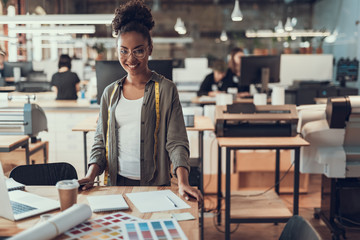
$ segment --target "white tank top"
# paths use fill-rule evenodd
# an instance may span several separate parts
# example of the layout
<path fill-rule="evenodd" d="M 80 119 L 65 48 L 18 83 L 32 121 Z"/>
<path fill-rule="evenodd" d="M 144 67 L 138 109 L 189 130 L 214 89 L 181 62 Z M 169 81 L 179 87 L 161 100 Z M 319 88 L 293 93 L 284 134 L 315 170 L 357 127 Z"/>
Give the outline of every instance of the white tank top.
<path fill-rule="evenodd" d="M 121 96 L 118 104 L 115 111 L 116 126 L 118 145 L 118 157 L 119 167 L 118 172 L 120 175 L 130 179 L 136 180 L 140 180 L 140 142 L 141 120 L 141 110 L 143 101 L 143 97 L 139 99 L 133 100 L 129 100 L 124 97 L 123 92 L 121 92 Z"/>

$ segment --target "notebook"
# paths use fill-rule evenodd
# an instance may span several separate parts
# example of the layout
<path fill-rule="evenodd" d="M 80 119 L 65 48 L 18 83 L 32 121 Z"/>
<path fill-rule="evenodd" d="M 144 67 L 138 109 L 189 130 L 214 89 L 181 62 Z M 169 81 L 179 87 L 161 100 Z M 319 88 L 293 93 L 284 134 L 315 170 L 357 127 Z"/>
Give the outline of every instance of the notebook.
<path fill-rule="evenodd" d="M 6 183 L 8 191 L 19 190 L 25 190 L 25 185 L 16 181 L 12 178 L 7 178 L 6 181 Z"/>
<path fill-rule="evenodd" d="M 87 199 L 91 208 L 93 212 L 97 212 L 112 211 L 128 209 L 129 207 L 125 200 L 121 194 L 117 194 L 115 195 L 106 195 L 92 196 L 88 196 Z"/>
<path fill-rule="evenodd" d="M 60 205 L 58 201 L 57 201 L 26 192 L 18 190 L 8 192 L 6 183 L 5 178 L 1 164 L 0 165 L 0 216 L 13 221 L 18 220 L 29 217 L 59 208 Z"/>

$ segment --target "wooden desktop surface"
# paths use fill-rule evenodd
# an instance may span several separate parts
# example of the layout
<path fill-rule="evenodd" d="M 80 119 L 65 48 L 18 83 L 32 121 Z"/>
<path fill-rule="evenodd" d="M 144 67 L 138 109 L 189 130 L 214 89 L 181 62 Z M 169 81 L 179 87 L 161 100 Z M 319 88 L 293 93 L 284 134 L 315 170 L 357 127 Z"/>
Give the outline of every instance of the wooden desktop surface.
<path fill-rule="evenodd" d="M 195 220 L 181 221 L 179 223 L 182 229 L 188 238 L 189 239 L 199 239 L 199 231 L 198 204 L 195 200 L 189 201 L 184 200 L 192 208 L 178 210 L 148 213 L 140 213 L 137 209 L 127 197 L 125 193 L 152 191 L 171 189 L 178 196 L 178 192 L 176 187 L 107 187 L 103 186 L 101 187 L 94 187 L 93 189 L 85 191 L 81 191 L 78 196 L 78 203 L 88 203 L 86 197 L 89 196 L 111 194 L 123 194 L 124 197 L 129 206 L 129 210 L 122 210 L 126 213 L 144 219 L 167 219 L 171 218 L 170 214 L 173 213 L 190 212 L 195 218 Z M 11 236 L 33 226 L 39 222 L 39 216 L 29 218 L 14 222 L 0 217 L 0 236 Z M 55 186 L 27 186 L 26 191 L 50 198 L 58 200 L 58 194 Z M 111 212 L 105 212 L 101 213 L 93 213 L 91 218 L 93 219 L 110 214 Z M 49 213 L 58 213 L 59 209 L 51 212 Z"/>
<path fill-rule="evenodd" d="M 222 147 L 251 147 L 255 148 L 278 147 L 286 148 L 287 147 L 297 147 L 306 146 L 310 145 L 310 144 L 298 135 L 299 136 L 291 137 L 219 137 L 217 138 L 219 146 Z"/>
<path fill-rule="evenodd" d="M 0 88 L 0 92 L 12 92 L 16 90 L 16 87 L 14 86 L 1 86 Z"/>
<path fill-rule="evenodd" d="M 29 136 L 25 135 L 0 135 L 0 148 L 10 148 L 16 145 L 29 139 Z"/>
<path fill-rule="evenodd" d="M 210 97 L 206 96 L 202 97 L 196 96 L 198 97 L 194 97 L 191 99 L 191 103 L 203 105 L 212 105 L 216 104 L 216 98 L 214 97 Z M 234 100 L 233 102 L 236 103 L 253 103 L 253 98 L 236 98 L 235 102 Z M 271 98 L 268 98 L 267 101 L 267 103 L 271 103 Z"/>
<path fill-rule="evenodd" d="M 214 131 L 214 126 L 209 117 L 203 116 L 195 116 L 194 121 L 194 127 L 186 127 L 187 132 L 188 131 Z M 97 116 L 90 117 L 80 122 L 72 128 L 72 131 L 80 131 L 85 132 L 96 131 L 98 114 Z"/>
<path fill-rule="evenodd" d="M 96 116 L 89 117 L 80 122 L 72 128 L 72 131 L 80 131 L 85 132 L 96 131 L 98 115 L 94 115 Z"/>

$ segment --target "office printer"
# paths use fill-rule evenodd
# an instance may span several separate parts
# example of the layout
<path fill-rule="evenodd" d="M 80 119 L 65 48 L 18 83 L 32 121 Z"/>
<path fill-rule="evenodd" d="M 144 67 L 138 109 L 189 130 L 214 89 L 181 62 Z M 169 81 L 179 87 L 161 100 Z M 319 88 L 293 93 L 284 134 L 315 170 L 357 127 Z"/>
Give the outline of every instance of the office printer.
<path fill-rule="evenodd" d="M 299 115 L 301 124 L 301 132 L 305 140 L 309 142 L 310 146 L 301 148 L 300 171 L 303 173 L 322 173 L 321 192 L 321 209 L 315 209 L 315 217 L 320 217 L 330 229 L 333 235 L 333 239 L 340 239 L 338 235 L 342 235 L 345 240 L 345 230 L 344 226 L 357 227 L 360 219 L 360 177 L 360 96 L 343 97 L 329 98 L 326 105 L 312 109 L 311 108 L 300 110 Z"/>
<path fill-rule="evenodd" d="M 216 124 L 216 133 L 217 137 L 250 137 L 254 136 L 258 137 L 265 136 L 263 137 L 278 136 L 296 136 L 296 129 L 298 118 L 295 105 L 258 105 L 256 106 L 252 103 L 235 103 L 235 104 L 223 106 L 216 106 L 215 114 Z"/>
<path fill-rule="evenodd" d="M 36 104 L 25 103 L 23 109 L 4 108 L 0 109 L 0 135 L 28 135 L 31 139 L 31 143 L 36 142 L 36 138 L 39 132 L 44 131 L 48 131 L 47 124 L 47 119 L 45 113 L 41 107 Z"/>
<path fill-rule="evenodd" d="M 300 171 L 304 173 L 322 173 L 329 177 L 339 178 L 354 177 L 360 177 L 360 96 L 350 96 L 344 97 L 329 98 L 327 103 L 322 110 L 318 108 L 315 112 L 309 108 L 303 111 L 308 112 L 307 116 L 301 119 L 302 124 L 301 131 L 303 138 L 310 143 L 310 146 L 302 148 Z M 300 117 L 305 114 L 299 112 Z"/>

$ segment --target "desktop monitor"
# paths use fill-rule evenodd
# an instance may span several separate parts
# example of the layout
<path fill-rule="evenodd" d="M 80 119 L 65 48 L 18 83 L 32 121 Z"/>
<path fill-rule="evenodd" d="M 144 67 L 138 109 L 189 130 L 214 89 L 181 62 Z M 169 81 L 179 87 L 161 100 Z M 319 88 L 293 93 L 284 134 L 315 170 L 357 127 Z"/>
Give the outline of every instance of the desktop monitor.
<path fill-rule="evenodd" d="M 354 82 L 357 81 L 358 77 L 359 63 L 360 62 L 356 59 L 353 60 L 340 58 L 337 64 L 336 75 L 336 80 L 340 82 L 340 84 L 342 87 L 346 87 L 346 82 L 350 82 L 350 81 Z"/>
<path fill-rule="evenodd" d="M 267 92 L 267 83 L 275 83 L 280 81 L 279 75 L 280 71 L 280 56 L 246 56 L 241 58 L 241 79 L 240 86 L 249 86 L 252 84 L 261 84 L 261 92 Z"/>
<path fill-rule="evenodd" d="M 127 74 L 118 61 L 96 61 L 95 68 L 96 68 L 97 88 L 97 103 L 100 104 L 100 100 L 103 92 L 106 86 L 119 79 L 123 77 Z M 162 75 L 166 77 L 167 79 L 172 80 L 172 76 L 173 64 L 172 60 L 149 60 L 148 63 L 149 69 L 153 70 Z"/>
<path fill-rule="evenodd" d="M 33 71 L 33 67 L 32 62 L 4 62 L 4 77 L 14 77 L 14 68 L 18 67 L 21 71 L 21 77 L 27 77 L 28 74 Z"/>

